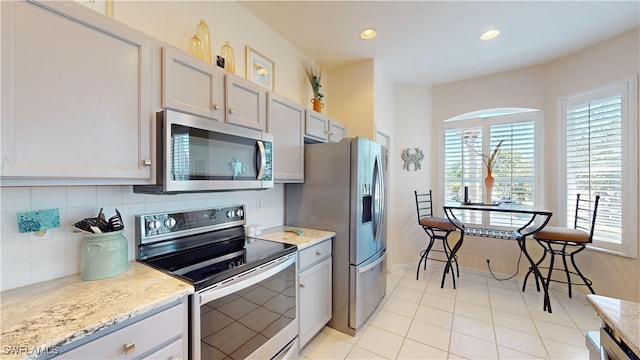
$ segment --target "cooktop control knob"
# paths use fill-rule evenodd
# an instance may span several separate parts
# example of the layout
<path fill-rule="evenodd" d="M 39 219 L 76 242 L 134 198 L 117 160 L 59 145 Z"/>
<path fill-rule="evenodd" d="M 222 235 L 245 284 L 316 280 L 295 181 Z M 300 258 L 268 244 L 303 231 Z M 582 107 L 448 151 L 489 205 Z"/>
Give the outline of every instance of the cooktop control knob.
<path fill-rule="evenodd" d="M 173 228 L 176 224 L 176 220 L 174 218 L 168 217 L 170 218 L 165 219 L 164 224 L 167 228 Z"/>
<path fill-rule="evenodd" d="M 244 213 L 242 209 L 237 209 L 235 213 L 237 217 L 242 217 Z"/>
<path fill-rule="evenodd" d="M 226 212 L 227 219 L 228 218 L 233 218 L 235 213 L 233 210 L 230 210 Z"/>
<path fill-rule="evenodd" d="M 155 230 L 160 228 L 162 224 L 159 220 L 153 220 L 148 222 L 148 226 L 150 230 Z"/>

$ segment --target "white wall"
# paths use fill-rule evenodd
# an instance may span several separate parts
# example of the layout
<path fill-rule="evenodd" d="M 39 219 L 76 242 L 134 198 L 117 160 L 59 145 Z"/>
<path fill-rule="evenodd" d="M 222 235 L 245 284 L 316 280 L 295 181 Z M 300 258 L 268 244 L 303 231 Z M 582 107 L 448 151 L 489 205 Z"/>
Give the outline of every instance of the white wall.
<path fill-rule="evenodd" d="M 415 266 L 418 260 L 418 254 L 425 246 L 426 235 L 417 224 L 417 217 L 413 190 L 426 191 L 430 189 L 437 190 L 437 183 L 433 181 L 438 163 L 437 147 L 432 143 L 431 134 L 438 131 L 438 125 L 432 122 L 431 111 L 431 90 L 428 86 L 396 84 L 394 92 L 394 119 L 393 144 L 389 156 L 393 159 L 393 163 L 389 170 L 393 175 L 393 180 L 391 193 L 392 205 L 389 211 L 391 227 L 389 245 L 391 252 L 390 268 Z M 416 171 L 412 165 L 409 171 L 403 169 L 404 162 L 401 158 L 402 151 L 408 148 L 414 153 L 416 147 L 423 151 L 424 157 L 421 168 Z"/>

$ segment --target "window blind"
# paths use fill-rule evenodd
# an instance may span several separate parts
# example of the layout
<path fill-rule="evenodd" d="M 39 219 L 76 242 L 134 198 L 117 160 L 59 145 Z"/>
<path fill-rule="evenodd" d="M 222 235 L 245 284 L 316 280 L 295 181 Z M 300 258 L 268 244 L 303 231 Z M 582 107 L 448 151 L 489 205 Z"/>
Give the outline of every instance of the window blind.
<path fill-rule="evenodd" d="M 520 122 L 495 124 L 490 127 L 491 135 L 490 140 L 492 150 L 502 140 L 501 150 L 493 169 L 493 174 L 495 181 L 493 192 L 493 198 L 498 201 L 531 206 L 535 204 L 535 124 L 533 120 Z M 513 216 L 507 213 L 500 213 L 492 212 L 490 224 L 495 225 L 519 227 L 525 224 L 523 219 L 518 216 Z"/>
<path fill-rule="evenodd" d="M 575 203 L 576 195 L 587 196 L 592 199 L 597 195 L 601 196 L 599 205 L 594 237 L 601 241 L 617 244 L 622 244 L 622 205 L 623 201 L 622 174 L 623 137 L 622 120 L 622 96 L 619 94 L 568 105 L 565 110 L 566 132 L 566 167 L 567 225 L 573 224 L 574 210 L 570 205 Z"/>
<path fill-rule="evenodd" d="M 462 202 L 464 197 L 464 186 L 468 187 L 469 198 L 478 201 L 482 198 L 483 174 L 483 164 L 481 155 L 478 153 L 482 152 L 482 127 L 469 127 L 467 128 L 457 128 L 445 130 L 445 148 L 444 155 L 445 171 L 445 199 L 449 200 Z M 462 220 L 471 223 L 481 223 L 482 219 L 476 212 L 464 212 L 460 214 Z"/>

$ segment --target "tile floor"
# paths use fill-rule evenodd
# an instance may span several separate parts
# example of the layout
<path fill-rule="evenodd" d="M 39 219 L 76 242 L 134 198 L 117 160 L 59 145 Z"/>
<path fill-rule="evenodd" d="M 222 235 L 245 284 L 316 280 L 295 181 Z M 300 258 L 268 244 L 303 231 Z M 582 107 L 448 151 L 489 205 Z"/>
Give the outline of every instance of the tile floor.
<path fill-rule="evenodd" d="M 573 299 L 569 299 L 564 288 L 554 287 L 550 293 L 553 313 L 542 311 L 542 295 L 536 291 L 533 283 L 529 281 L 526 293 L 521 292 L 522 278 L 518 277 L 504 281 L 495 280 L 489 272 L 461 268 L 457 291 L 452 289 L 449 276 L 444 289 L 440 289 L 441 267 L 434 265 L 421 273 L 419 282 L 415 280 L 415 269 L 390 272 L 387 277 L 387 294 L 380 306 L 354 338 L 330 328 L 326 327 L 300 351 L 299 359 L 588 359 L 589 355 L 585 343 L 584 331 L 600 329 L 600 321 L 584 295 L 574 289 Z"/>

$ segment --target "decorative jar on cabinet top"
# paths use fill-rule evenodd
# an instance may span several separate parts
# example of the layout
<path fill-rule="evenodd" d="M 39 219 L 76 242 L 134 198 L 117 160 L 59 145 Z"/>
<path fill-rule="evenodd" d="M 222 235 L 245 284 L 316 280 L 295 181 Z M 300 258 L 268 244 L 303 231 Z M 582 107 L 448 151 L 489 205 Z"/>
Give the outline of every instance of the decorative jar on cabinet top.
<path fill-rule="evenodd" d="M 225 43 L 222 47 L 220 51 L 220 56 L 224 58 L 225 60 L 225 64 L 224 69 L 229 72 L 233 74 L 235 74 L 235 57 L 233 48 L 230 45 L 229 41 L 225 41 Z"/>
<path fill-rule="evenodd" d="M 201 42 L 202 50 L 202 60 L 208 63 L 212 63 L 212 58 L 210 36 L 210 32 L 208 26 L 204 20 L 200 20 L 197 26 L 196 31 L 197 36 Z"/>

